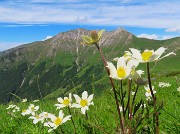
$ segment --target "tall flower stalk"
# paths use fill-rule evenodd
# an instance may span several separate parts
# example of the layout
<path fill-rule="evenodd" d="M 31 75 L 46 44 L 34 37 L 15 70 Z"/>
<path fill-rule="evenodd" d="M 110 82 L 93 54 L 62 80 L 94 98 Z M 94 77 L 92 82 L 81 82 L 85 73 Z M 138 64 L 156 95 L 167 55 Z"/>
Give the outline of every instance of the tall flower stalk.
<path fill-rule="evenodd" d="M 99 52 L 105 68 L 106 68 L 106 69 L 108 76 L 110 76 L 110 72 L 107 66 L 107 63 L 102 51 L 99 46 L 98 43 L 104 30 L 99 31 L 98 34 L 95 30 L 91 31 L 90 36 L 91 37 L 85 36 L 81 37 L 83 38 L 83 40 L 82 44 L 86 44 L 89 45 L 89 46 L 94 44 L 97 48 Z M 116 92 L 115 86 L 113 81 L 111 77 L 109 77 L 110 82 L 113 90 L 115 100 L 116 106 L 118 113 L 119 118 L 120 120 L 120 124 L 122 132 L 122 134 L 124 134 L 124 124 L 122 120 L 120 109 L 120 108 L 117 95 Z"/>
<path fill-rule="evenodd" d="M 111 77 L 110 77 L 109 78 L 113 91 L 115 100 L 116 106 L 118 113 L 118 117 L 119 115 L 121 129 L 123 134 L 124 134 L 124 123 L 121 116 L 120 107 L 119 105 L 117 96 L 115 86 L 113 81 Z M 100 54 L 105 67 L 109 77 L 109 75 L 110 75 L 110 72 L 107 66 L 107 63 L 103 54 L 102 51 L 97 43 L 95 43 L 96 46 Z"/>
<path fill-rule="evenodd" d="M 153 120 L 154 128 L 154 132 L 157 134 L 159 134 L 159 127 L 158 112 L 156 106 L 156 102 L 157 104 L 156 99 L 157 99 L 154 94 L 153 91 L 152 87 L 151 78 L 150 71 L 149 62 L 147 62 L 146 66 L 147 64 L 147 71 L 148 83 L 150 90 L 154 105 L 154 109 L 155 113 L 153 115 Z"/>

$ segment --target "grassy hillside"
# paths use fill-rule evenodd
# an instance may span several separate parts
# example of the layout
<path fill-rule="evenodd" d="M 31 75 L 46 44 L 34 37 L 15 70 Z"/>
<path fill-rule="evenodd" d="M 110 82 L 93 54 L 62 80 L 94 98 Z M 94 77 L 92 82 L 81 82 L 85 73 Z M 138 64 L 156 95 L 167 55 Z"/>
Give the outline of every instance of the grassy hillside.
<path fill-rule="evenodd" d="M 14 98 L 11 93 L 16 94 L 21 97 L 31 99 L 42 98 L 49 95 L 58 92 L 62 95 L 69 92 L 69 91 L 80 92 L 83 90 L 81 89 L 91 90 L 92 86 L 98 87 L 100 92 L 109 85 L 109 82 L 106 80 L 108 76 L 105 72 L 102 62 L 98 53 L 95 46 L 90 47 L 79 45 L 81 41 L 81 36 L 89 34 L 89 31 L 83 29 L 77 29 L 79 30 L 74 30 L 60 34 L 51 39 L 44 41 L 27 44 L 4 52 L 0 54 L 0 95 L 4 97 L 0 99 L 1 102 L 8 102 Z M 153 67 L 152 71 L 157 75 L 176 74 L 180 73 L 180 63 L 179 65 L 180 52 L 179 48 L 180 44 L 180 38 L 176 38 L 164 41 L 160 41 L 145 39 L 138 38 L 124 30 L 119 30 L 104 33 L 100 46 L 107 60 L 110 61 L 115 57 L 123 56 L 124 51 L 129 51 L 129 48 L 136 48 L 140 50 L 149 49 L 155 49 L 155 50 L 161 46 L 168 47 L 167 53 L 173 51 L 178 55 L 174 56 L 168 57 L 157 63 L 157 65 L 152 65 Z M 93 86 L 92 83 L 96 83 Z"/>

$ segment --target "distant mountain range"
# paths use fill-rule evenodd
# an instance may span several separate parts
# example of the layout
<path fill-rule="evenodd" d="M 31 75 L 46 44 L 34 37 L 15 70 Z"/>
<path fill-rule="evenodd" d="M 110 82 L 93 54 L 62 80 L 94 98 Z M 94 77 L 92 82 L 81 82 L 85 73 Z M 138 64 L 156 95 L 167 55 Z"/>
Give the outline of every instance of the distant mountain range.
<path fill-rule="evenodd" d="M 108 77 L 104 69 L 103 64 L 101 60 L 98 52 L 95 46 L 89 46 L 79 45 L 82 41 L 82 35 L 89 35 L 90 31 L 85 29 L 77 29 L 66 32 L 61 33 L 48 40 L 35 42 L 27 44 L 22 45 L 17 47 L 0 53 L 0 90 L 1 102 L 7 102 L 11 101 L 15 97 L 11 94 L 15 94 L 23 98 L 34 99 L 46 97 L 46 98 L 51 97 L 62 95 L 69 92 L 74 92 L 78 93 L 84 90 L 92 90 L 93 87 L 100 92 L 104 89 L 107 89 L 109 82 L 107 79 Z M 123 29 L 119 28 L 116 30 L 104 33 L 100 42 L 100 46 L 105 55 L 106 59 L 110 61 L 115 57 L 123 56 L 124 51 L 129 51 L 129 48 L 135 48 L 140 50 L 149 49 L 156 49 L 162 46 L 167 47 L 169 51 L 174 51 L 177 55 L 166 58 L 159 62 L 155 67 L 154 72 L 166 74 L 174 72 L 179 74 L 180 70 L 180 37 L 175 38 L 166 40 L 153 40 L 142 38 L 138 38 L 134 35 Z"/>

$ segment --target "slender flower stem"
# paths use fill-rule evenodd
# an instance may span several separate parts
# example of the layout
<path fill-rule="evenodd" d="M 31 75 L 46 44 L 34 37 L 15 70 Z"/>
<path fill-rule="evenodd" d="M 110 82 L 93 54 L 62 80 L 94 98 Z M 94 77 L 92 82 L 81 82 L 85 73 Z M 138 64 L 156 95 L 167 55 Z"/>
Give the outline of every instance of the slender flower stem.
<path fill-rule="evenodd" d="M 135 99 L 137 94 L 138 88 L 139 90 L 139 85 L 137 85 L 134 96 L 133 95 L 132 105 L 130 111 L 130 121 L 132 118 L 132 110 L 134 106 Z"/>
<path fill-rule="evenodd" d="M 68 106 L 68 111 L 71 116 L 71 120 L 73 124 L 74 130 L 74 134 L 76 134 L 76 129 L 74 121 L 69 107 Z"/>
<path fill-rule="evenodd" d="M 110 83 L 111 83 L 114 94 L 116 105 L 118 113 L 119 118 L 120 120 L 120 124 L 122 132 L 122 134 L 126 133 L 124 131 L 124 122 L 122 121 L 120 109 L 117 96 L 114 83 L 111 77 L 110 78 L 109 76 Z M 107 63 L 103 54 L 100 48 L 96 42 L 95 44 L 100 54 L 105 67 L 108 74 L 108 77 L 110 74 L 109 69 L 107 67 Z"/>
<path fill-rule="evenodd" d="M 129 117 L 130 105 L 130 101 L 131 95 L 130 97 L 131 93 L 131 88 L 132 80 L 129 79 L 128 82 L 128 101 L 126 106 L 125 113 L 126 114 L 127 109 L 128 111 L 128 119 Z"/>
<path fill-rule="evenodd" d="M 120 81 L 120 88 L 121 98 L 121 102 L 123 114 L 123 118 L 125 119 L 125 114 L 124 101 L 123 88 L 123 84 L 121 79 Z"/>
<path fill-rule="evenodd" d="M 150 71 L 149 62 L 147 62 L 147 69 L 148 81 L 151 94 L 153 99 L 154 105 L 155 114 L 153 116 L 153 121 L 155 125 L 155 133 L 158 134 L 159 134 L 159 125 L 158 112 L 156 110 L 156 98 L 153 93 L 151 81 Z"/>

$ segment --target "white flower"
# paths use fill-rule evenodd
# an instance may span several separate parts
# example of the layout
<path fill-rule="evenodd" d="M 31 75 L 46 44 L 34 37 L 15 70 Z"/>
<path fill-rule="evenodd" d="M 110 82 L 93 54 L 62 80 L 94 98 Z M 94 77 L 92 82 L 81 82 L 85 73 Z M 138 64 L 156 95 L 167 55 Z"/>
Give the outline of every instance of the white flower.
<path fill-rule="evenodd" d="M 6 109 L 12 109 L 17 106 L 13 104 L 9 105 Z"/>
<path fill-rule="evenodd" d="M 71 116 L 72 115 L 69 115 L 64 118 L 63 119 L 64 115 L 64 112 L 63 114 L 62 110 L 59 111 L 59 116 L 56 117 L 56 116 L 52 114 L 48 117 L 52 120 L 51 121 L 45 122 L 44 125 L 45 126 L 52 128 L 47 131 L 50 132 L 55 129 L 60 125 L 64 123 L 69 120 L 70 120 Z"/>
<path fill-rule="evenodd" d="M 177 89 L 177 91 L 179 91 L 180 93 L 180 85 Z"/>
<path fill-rule="evenodd" d="M 35 100 L 32 102 L 38 102 L 40 100 Z"/>
<path fill-rule="evenodd" d="M 22 102 L 27 102 L 27 101 L 26 97 L 25 99 L 22 99 Z"/>
<path fill-rule="evenodd" d="M 74 97 L 76 101 L 76 104 L 72 104 L 72 107 L 81 108 L 81 111 L 84 115 L 86 112 L 86 110 L 88 110 L 90 105 L 94 105 L 93 101 L 92 103 L 93 95 L 92 93 L 88 98 L 88 94 L 87 91 L 85 91 L 82 93 L 82 97 L 81 99 L 78 95 L 74 94 Z"/>
<path fill-rule="evenodd" d="M 110 76 L 108 76 L 114 79 L 121 80 L 121 79 L 125 79 L 130 76 L 133 65 L 131 64 L 134 62 L 128 62 L 127 64 L 124 57 L 120 57 L 117 62 L 117 68 L 115 68 L 115 67 L 111 62 L 107 62 L 107 66 L 110 72 Z"/>
<path fill-rule="evenodd" d="M 135 92 L 131 92 L 132 95 L 135 95 Z"/>
<path fill-rule="evenodd" d="M 30 116 L 29 119 L 33 119 L 33 123 L 36 124 L 40 121 L 43 122 L 44 120 L 43 116 L 39 115 L 34 115 L 36 116 Z"/>
<path fill-rule="evenodd" d="M 172 85 L 170 83 L 160 82 L 159 82 L 158 86 L 162 88 L 166 87 L 170 87 Z"/>
<path fill-rule="evenodd" d="M 15 106 L 13 110 L 12 111 L 12 112 L 16 112 L 20 111 L 20 107 L 16 106 Z"/>
<path fill-rule="evenodd" d="M 120 112 L 123 112 L 123 110 L 122 106 L 119 106 Z"/>
<path fill-rule="evenodd" d="M 21 115 L 23 115 L 23 116 L 31 114 L 31 111 L 28 109 L 23 109 Z"/>
<path fill-rule="evenodd" d="M 38 109 L 39 111 L 39 106 L 34 106 L 34 104 L 30 104 L 30 107 L 29 105 L 28 109 L 32 115 L 35 115 L 35 113 Z"/>
<path fill-rule="evenodd" d="M 149 85 L 145 86 L 144 87 L 146 91 L 145 96 L 146 94 L 147 99 L 151 98 L 152 97 L 151 92 L 149 86 Z M 156 92 L 154 89 L 154 86 L 152 86 L 153 94 L 157 93 Z"/>
<path fill-rule="evenodd" d="M 175 53 L 171 52 L 166 55 L 162 57 L 161 56 L 165 51 L 167 48 L 161 47 L 154 52 L 154 50 L 150 50 L 146 49 L 142 54 L 139 50 L 132 48 L 130 48 L 130 49 L 132 53 L 132 57 L 138 60 L 143 63 L 148 62 L 156 61 L 171 55 L 176 55 Z"/>
<path fill-rule="evenodd" d="M 72 94 L 70 92 L 69 95 L 69 99 L 68 97 L 64 97 L 64 99 L 60 97 L 58 98 L 57 99 L 60 104 L 55 104 L 56 107 L 57 105 L 57 109 L 59 109 L 67 106 L 71 107 L 72 98 Z"/>

